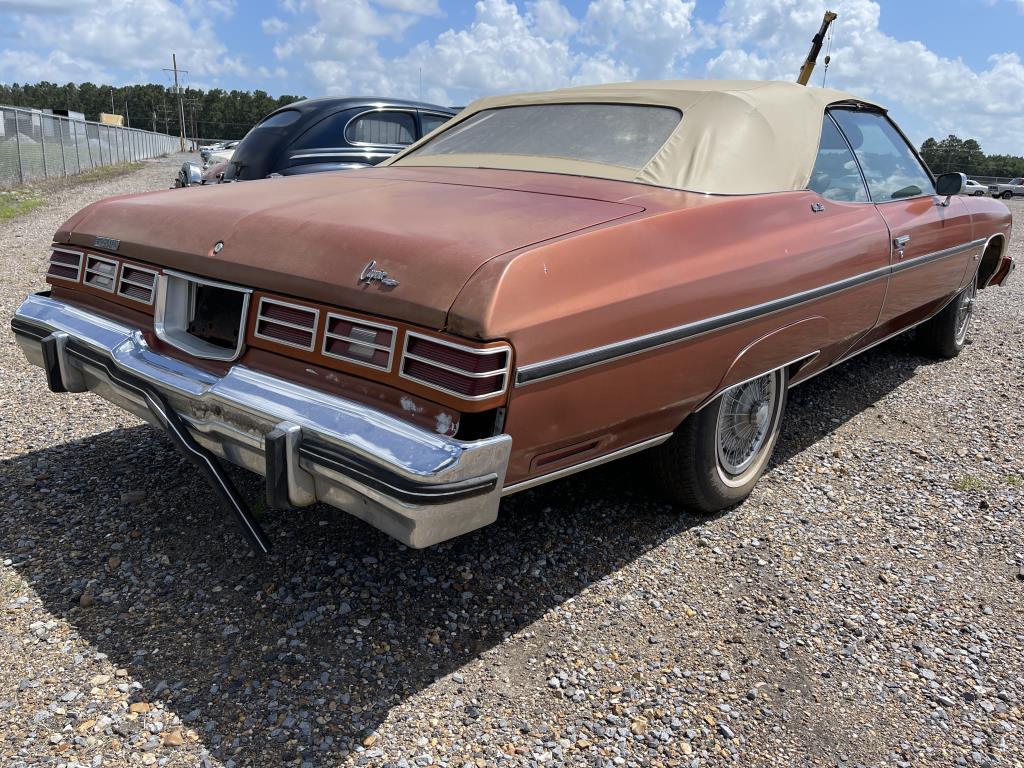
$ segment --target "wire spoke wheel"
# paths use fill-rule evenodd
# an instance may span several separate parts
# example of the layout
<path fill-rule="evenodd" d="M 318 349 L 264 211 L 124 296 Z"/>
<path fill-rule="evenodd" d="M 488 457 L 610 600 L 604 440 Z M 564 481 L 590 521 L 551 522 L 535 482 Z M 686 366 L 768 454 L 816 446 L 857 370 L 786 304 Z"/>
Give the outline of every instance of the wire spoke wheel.
<path fill-rule="evenodd" d="M 957 309 L 955 332 L 956 345 L 961 345 L 965 342 L 973 312 L 976 299 L 977 288 L 976 283 L 972 281 L 971 285 L 966 289 L 960 299 Z"/>
<path fill-rule="evenodd" d="M 772 450 L 783 401 L 778 374 L 773 372 L 736 386 L 724 392 L 720 398 L 716 428 L 715 441 L 719 476 L 724 483 L 731 486 L 742 486 L 754 475 L 760 472 Z"/>

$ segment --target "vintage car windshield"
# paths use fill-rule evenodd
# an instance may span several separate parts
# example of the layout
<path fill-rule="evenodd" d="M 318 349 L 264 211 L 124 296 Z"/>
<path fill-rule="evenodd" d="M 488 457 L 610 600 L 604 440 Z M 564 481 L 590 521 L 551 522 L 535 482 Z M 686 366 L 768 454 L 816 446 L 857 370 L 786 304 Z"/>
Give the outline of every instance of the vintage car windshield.
<path fill-rule="evenodd" d="M 490 167 L 506 167 L 501 161 L 502 156 L 551 158 L 640 170 L 667 140 L 683 116 L 674 108 L 648 105 L 571 103 L 515 106 L 484 110 L 444 132 L 398 161 L 409 157 L 417 165 L 429 164 L 427 157 L 473 156 L 487 159 L 481 164 Z"/>

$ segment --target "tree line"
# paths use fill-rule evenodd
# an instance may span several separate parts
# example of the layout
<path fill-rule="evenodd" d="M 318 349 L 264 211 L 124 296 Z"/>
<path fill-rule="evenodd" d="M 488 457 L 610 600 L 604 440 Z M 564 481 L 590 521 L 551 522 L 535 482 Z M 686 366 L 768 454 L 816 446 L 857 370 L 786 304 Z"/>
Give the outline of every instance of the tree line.
<path fill-rule="evenodd" d="M 98 121 L 101 112 L 126 115 L 126 123 L 134 127 L 178 135 L 181 121 L 177 98 L 172 87 L 155 84 L 132 85 L 118 87 L 89 83 L 61 85 L 44 81 L 34 84 L 0 84 L 0 104 L 35 109 L 65 109 L 84 113 L 87 120 Z M 295 95 L 285 95 L 275 98 L 261 90 L 251 91 L 185 88 L 182 92 L 186 135 L 199 138 L 240 139 L 260 119 L 275 109 L 303 98 Z"/>
<path fill-rule="evenodd" d="M 933 173 L 962 172 L 970 176 L 1013 177 L 1024 176 L 1024 157 L 1009 155 L 985 155 L 978 141 L 972 138 L 962 139 L 952 134 L 941 140 L 930 137 L 923 142 L 920 148 L 920 154 Z"/>

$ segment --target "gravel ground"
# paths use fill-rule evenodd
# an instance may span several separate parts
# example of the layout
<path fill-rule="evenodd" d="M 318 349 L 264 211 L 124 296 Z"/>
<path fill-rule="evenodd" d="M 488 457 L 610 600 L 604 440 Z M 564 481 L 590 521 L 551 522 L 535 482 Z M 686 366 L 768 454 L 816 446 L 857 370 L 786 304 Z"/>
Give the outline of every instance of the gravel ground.
<path fill-rule="evenodd" d="M 915 356 L 905 339 L 889 343 L 792 391 L 778 458 L 747 503 L 704 521 L 674 511 L 642 490 L 642 458 L 510 498 L 496 525 L 425 551 L 410 551 L 351 517 L 322 507 L 271 516 L 265 523 L 277 549 L 266 561 L 255 560 L 204 486 L 161 434 L 91 396 L 52 396 L 5 331 L 0 333 L 0 499 L 0 764 L 6 766 L 547 765 L 1024 766 L 1024 527 L 1024 341 L 1024 279 L 982 293 L 971 345 L 954 361 L 937 363 Z M 72 187 L 53 195 L 48 205 L 0 228 L 0 319 L 5 325 L 24 294 L 42 286 L 47 242 L 63 218 L 99 196 L 167 186 L 180 159 L 169 157 L 121 179 Z M 1017 258 L 1024 258 L 1024 205 L 1015 202 Z M 258 478 L 239 472 L 236 480 L 252 501 L 262 494 Z"/>

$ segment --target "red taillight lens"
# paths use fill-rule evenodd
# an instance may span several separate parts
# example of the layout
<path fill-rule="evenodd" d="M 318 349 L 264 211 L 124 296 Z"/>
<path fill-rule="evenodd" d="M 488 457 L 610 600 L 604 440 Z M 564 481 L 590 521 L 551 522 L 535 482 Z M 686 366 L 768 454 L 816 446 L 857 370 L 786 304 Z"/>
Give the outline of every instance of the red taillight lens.
<path fill-rule="evenodd" d="M 153 304 L 156 276 L 157 272 L 128 264 L 122 264 L 117 293 L 121 296 L 146 304 Z"/>
<path fill-rule="evenodd" d="M 401 369 L 402 376 L 432 388 L 471 400 L 485 399 L 502 393 L 506 390 L 511 353 L 510 347 L 504 346 L 479 349 L 436 339 L 409 332 L 406 337 Z"/>
<path fill-rule="evenodd" d="M 256 322 L 255 335 L 267 340 L 311 351 L 313 349 L 319 311 L 312 308 L 271 300 L 264 297 L 260 299 Z"/>
<path fill-rule="evenodd" d="M 81 275 L 83 253 L 54 248 L 51 253 L 49 261 L 48 276 L 77 282 Z"/>

